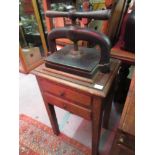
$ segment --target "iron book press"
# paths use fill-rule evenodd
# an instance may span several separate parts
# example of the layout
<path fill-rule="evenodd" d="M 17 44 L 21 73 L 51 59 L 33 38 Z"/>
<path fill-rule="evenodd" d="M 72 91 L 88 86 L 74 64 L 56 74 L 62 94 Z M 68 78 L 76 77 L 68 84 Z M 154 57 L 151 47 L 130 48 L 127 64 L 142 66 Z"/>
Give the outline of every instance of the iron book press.
<path fill-rule="evenodd" d="M 81 27 L 76 24 L 77 19 L 81 20 L 82 18 L 86 18 L 89 20 L 104 20 L 109 19 L 111 13 L 110 10 L 88 11 L 90 12 L 77 12 L 74 10 L 68 12 L 48 11 L 46 12 L 46 16 L 50 18 L 59 17 L 66 17 L 71 19 L 73 25 L 64 27 L 52 29 L 50 33 L 48 35 L 48 42 L 50 55 L 49 56 L 45 58 L 45 66 L 48 68 L 54 69 L 72 74 L 90 79 L 91 79 L 95 76 L 97 72 L 108 73 L 110 72 L 110 54 L 111 44 L 109 39 L 105 34 L 101 33 L 98 32 L 87 27 Z M 57 51 L 56 44 L 56 39 L 60 39 L 58 38 L 66 38 L 72 41 L 74 45 L 67 45 L 61 49 Z M 78 45 L 78 41 L 82 41 L 81 40 L 85 41 L 90 45 L 99 45 L 100 48 L 94 48 L 96 47 L 90 48 L 88 45 L 87 47 L 81 46 Z"/>

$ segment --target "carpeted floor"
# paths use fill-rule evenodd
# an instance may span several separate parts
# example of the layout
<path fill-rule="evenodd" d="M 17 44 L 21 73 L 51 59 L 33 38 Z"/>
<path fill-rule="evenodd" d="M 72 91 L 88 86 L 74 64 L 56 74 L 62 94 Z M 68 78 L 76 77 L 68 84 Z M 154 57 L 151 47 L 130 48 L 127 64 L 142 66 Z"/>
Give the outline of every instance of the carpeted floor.
<path fill-rule="evenodd" d="M 20 143 L 20 147 L 19 149 L 20 155 L 32 155 L 36 154 L 41 155 L 89 155 L 91 150 L 89 148 L 70 138 L 61 133 L 58 137 L 54 134 L 52 129 L 38 121 L 33 119 L 32 118 L 25 115 L 20 115 L 20 124 L 19 122 L 20 128 Z"/>
<path fill-rule="evenodd" d="M 21 116 L 20 114 L 20 120 L 19 124 L 20 128 L 20 134 L 19 143 L 20 145 L 19 150 L 19 154 L 22 155 L 90 155 L 91 149 L 88 147 L 75 140 L 74 139 L 67 136 L 62 133 L 58 136 L 56 136 L 53 132 L 52 128 L 51 128 L 44 124 L 28 116 L 22 114 Z M 102 141 L 100 143 L 100 148 L 102 148 L 102 150 L 100 150 L 100 155 L 108 155 L 114 136 L 114 132 L 111 132 L 102 128 L 101 133 L 101 137 Z M 117 124 L 114 125 L 117 126 Z"/>

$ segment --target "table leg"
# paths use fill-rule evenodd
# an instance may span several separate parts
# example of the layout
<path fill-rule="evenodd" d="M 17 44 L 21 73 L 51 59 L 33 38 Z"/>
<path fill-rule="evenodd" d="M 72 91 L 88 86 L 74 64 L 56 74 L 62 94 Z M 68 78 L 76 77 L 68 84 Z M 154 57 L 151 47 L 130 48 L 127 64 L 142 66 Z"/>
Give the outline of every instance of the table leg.
<path fill-rule="evenodd" d="M 102 121 L 101 122 L 102 116 L 102 103 L 100 98 L 94 98 L 92 110 L 92 155 L 98 155 L 99 140 L 100 138 L 101 125 Z"/>
<path fill-rule="evenodd" d="M 104 109 L 103 124 L 103 128 L 108 129 L 109 121 L 111 110 L 113 100 L 114 96 L 115 89 L 116 83 L 116 79 L 115 79 L 111 88 L 107 97 L 103 100 L 104 102 L 103 106 L 104 104 Z"/>
<path fill-rule="evenodd" d="M 44 94 L 42 90 L 39 78 L 37 76 L 37 79 L 41 93 L 44 101 L 45 105 L 48 115 L 50 122 L 51 123 L 54 134 L 59 135 L 60 131 L 59 130 L 58 124 L 55 111 L 54 106 L 52 104 L 48 104 L 48 103 L 45 98 L 44 95 Z"/>
<path fill-rule="evenodd" d="M 48 104 L 48 108 L 45 109 L 47 109 L 49 118 L 53 129 L 53 132 L 57 135 L 60 133 L 58 124 L 55 111 L 54 106 L 50 104 Z"/>
<path fill-rule="evenodd" d="M 112 93 L 108 98 L 108 99 L 104 101 L 106 102 L 105 105 L 104 110 L 103 123 L 103 128 L 108 129 L 109 121 L 111 110 L 113 98 L 113 97 Z"/>

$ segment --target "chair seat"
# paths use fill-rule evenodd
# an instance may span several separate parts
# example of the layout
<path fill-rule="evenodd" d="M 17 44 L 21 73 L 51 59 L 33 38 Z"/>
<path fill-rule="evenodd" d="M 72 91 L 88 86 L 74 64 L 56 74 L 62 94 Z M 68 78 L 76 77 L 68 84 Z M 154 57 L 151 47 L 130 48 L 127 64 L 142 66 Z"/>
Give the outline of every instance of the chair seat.
<path fill-rule="evenodd" d="M 135 54 L 128 51 L 123 50 L 118 47 L 113 47 L 111 50 L 110 54 L 112 58 L 115 58 L 121 60 L 123 62 L 129 63 L 130 64 L 134 64 L 135 62 Z"/>

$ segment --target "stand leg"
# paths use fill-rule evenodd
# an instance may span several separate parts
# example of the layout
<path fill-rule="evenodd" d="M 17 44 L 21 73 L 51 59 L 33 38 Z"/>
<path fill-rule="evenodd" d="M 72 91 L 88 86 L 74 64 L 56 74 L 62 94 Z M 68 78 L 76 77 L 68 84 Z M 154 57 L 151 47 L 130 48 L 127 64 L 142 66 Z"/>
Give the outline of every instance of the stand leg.
<path fill-rule="evenodd" d="M 114 97 L 115 90 L 117 82 L 117 77 L 116 77 L 112 84 L 112 86 L 110 90 L 108 95 L 104 100 L 105 103 L 103 104 L 104 106 L 104 111 L 103 124 L 103 128 L 108 129 L 109 121 L 111 110 L 112 104 Z"/>
<path fill-rule="evenodd" d="M 44 95 L 44 94 L 41 87 L 40 80 L 37 76 L 37 79 L 41 93 L 43 98 L 44 102 L 48 115 L 50 122 L 52 126 L 53 132 L 57 135 L 60 133 L 57 120 L 55 110 L 53 105 L 52 104 L 48 104 L 48 103 L 45 98 Z"/>
<path fill-rule="evenodd" d="M 52 127 L 55 134 L 58 135 L 60 133 L 57 120 L 55 110 L 53 105 L 49 104 L 48 105 L 48 109 L 47 107 L 48 114 Z"/>
<path fill-rule="evenodd" d="M 100 138 L 101 125 L 102 121 L 101 122 L 102 116 L 102 103 L 101 99 L 97 98 L 95 98 L 93 103 L 93 107 L 92 112 L 93 112 L 92 117 L 92 155 L 98 155 L 99 140 Z"/>
<path fill-rule="evenodd" d="M 114 94 L 112 92 L 105 101 L 104 113 L 103 122 L 103 128 L 108 129 L 109 121 L 111 110 L 113 98 Z"/>

